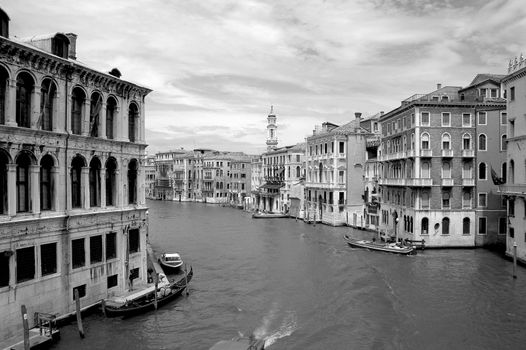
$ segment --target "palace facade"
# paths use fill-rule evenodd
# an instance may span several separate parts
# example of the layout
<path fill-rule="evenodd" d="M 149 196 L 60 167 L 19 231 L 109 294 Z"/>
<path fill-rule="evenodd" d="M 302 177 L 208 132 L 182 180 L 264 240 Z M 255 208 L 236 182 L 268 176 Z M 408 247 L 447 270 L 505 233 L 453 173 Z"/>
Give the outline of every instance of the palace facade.
<path fill-rule="evenodd" d="M 21 333 L 20 307 L 24 303 L 30 315 L 39 312 L 63 315 L 75 311 L 74 291 L 78 290 L 82 307 L 94 304 L 113 293 L 127 289 L 132 280 L 147 282 L 146 264 L 147 222 L 143 164 L 145 155 L 144 120 L 145 97 L 151 90 L 123 80 L 117 68 L 105 74 L 76 61 L 76 34 L 59 33 L 22 40 L 8 38 L 9 17 L 0 9 L 0 299 L 0 337 L 6 339 Z"/>

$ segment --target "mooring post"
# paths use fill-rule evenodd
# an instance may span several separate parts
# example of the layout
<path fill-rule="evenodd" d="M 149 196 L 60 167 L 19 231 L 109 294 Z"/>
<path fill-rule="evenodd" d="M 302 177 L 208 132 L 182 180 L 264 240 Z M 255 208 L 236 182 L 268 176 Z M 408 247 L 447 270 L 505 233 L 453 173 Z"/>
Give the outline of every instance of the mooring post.
<path fill-rule="evenodd" d="M 516 274 L 517 266 L 517 244 L 518 243 L 514 242 L 513 247 L 513 278 L 517 278 L 517 272 Z"/>
<path fill-rule="evenodd" d="M 85 337 L 82 322 L 81 313 L 80 302 L 79 293 L 78 289 L 75 289 L 74 292 L 75 301 L 76 305 L 76 316 L 78 329 L 80 337 L 81 338 L 83 339 Z"/>
<path fill-rule="evenodd" d="M 185 262 L 185 292 L 188 297 L 189 294 L 188 287 L 187 272 L 187 265 Z"/>
<path fill-rule="evenodd" d="M 24 350 L 28 350 L 30 349 L 29 330 L 28 319 L 26 307 L 23 303 L 21 306 L 21 310 L 23 325 L 24 346 Z"/>
<path fill-rule="evenodd" d="M 102 311 L 104 315 L 105 317 L 106 315 L 106 304 L 105 299 L 102 299 L 101 304 Z"/>
<path fill-rule="evenodd" d="M 154 303 L 155 310 L 157 310 L 158 306 L 157 296 L 158 290 L 158 275 L 156 271 L 155 276 L 155 281 Z"/>

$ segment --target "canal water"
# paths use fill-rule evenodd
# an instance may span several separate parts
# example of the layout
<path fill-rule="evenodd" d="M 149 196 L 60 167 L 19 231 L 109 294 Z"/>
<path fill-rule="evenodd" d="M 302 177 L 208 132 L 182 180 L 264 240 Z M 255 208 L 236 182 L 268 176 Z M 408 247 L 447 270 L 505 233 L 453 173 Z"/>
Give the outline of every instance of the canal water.
<path fill-rule="evenodd" d="M 62 328 L 62 339 L 53 349 L 209 349 L 215 342 L 254 332 L 257 337 L 265 338 L 268 349 L 525 349 L 526 340 L 526 269 L 519 268 L 517 280 L 512 279 L 512 263 L 487 250 L 427 250 L 415 256 L 401 256 L 350 248 L 342 239 L 342 234 L 352 232 L 349 228 L 307 224 L 293 219 L 252 219 L 249 213 L 240 210 L 206 204 L 150 201 L 150 240 L 155 251 L 180 252 L 184 260 L 193 265 L 195 273 L 188 297 L 184 296 L 154 312 L 127 319 L 106 319 L 96 314 L 84 319 L 85 339 L 79 340 L 75 324 Z"/>

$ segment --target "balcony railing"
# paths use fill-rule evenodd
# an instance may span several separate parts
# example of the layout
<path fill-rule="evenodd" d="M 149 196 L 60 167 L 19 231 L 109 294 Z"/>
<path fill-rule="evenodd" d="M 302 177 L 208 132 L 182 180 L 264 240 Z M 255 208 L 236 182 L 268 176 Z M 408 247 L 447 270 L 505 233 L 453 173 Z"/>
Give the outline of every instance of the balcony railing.
<path fill-rule="evenodd" d="M 410 186 L 415 186 L 428 187 L 433 185 L 433 179 L 429 178 L 415 178 L 411 179 L 408 179 L 407 181 L 407 185 Z"/>
<path fill-rule="evenodd" d="M 507 185 L 502 185 L 498 186 L 498 192 L 502 194 L 513 195 L 526 195 L 526 184 L 511 184 Z"/>
<path fill-rule="evenodd" d="M 446 186 L 450 187 L 454 185 L 454 180 L 451 178 L 442 178 L 442 186 Z"/>
<path fill-rule="evenodd" d="M 463 178 L 462 181 L 462 186 L 475 186 L 475 179 L 471 178 Z"/>
<path fill-rule="evenodd" d="M 396 186 L 405 186 L 406 184 L 406 179 L 385 178 L 384 178 L 380 179 L 379 180 L 379 185 Z"/>
<path fill-rule="evenodd" d="M 475 151 L 472 149 L 465 149 L 463 150 L 462 151 L 462 157 L 473 158 L 475 155 Z"/>
<path fill-rule="evenodd" d="M 416 153 L 414 149 L 411 149 L 406 152 L 407 157 L 414 158 L 416 155 Z"/>
<path fill-rule="evenodd" d="M 453 157 L 454 153 L 453 155 L 453 150 L 451 149 L 442 149 L 442 157 L 449 157 L 447 158 Z"/>
<path fill-rule="evenodd" d="M 433 153 L 431 149 L 423 149 L 421 150 L 420 151 L 420 156 L 423 157 L 432 157 Z"/>

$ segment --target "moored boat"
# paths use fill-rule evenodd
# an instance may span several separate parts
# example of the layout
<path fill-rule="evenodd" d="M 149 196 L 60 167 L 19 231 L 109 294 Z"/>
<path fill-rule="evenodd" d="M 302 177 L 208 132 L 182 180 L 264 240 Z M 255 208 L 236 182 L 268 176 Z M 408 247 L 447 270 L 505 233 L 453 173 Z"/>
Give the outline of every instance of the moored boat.
<path fill-rule="evenodd" d="M 414 254 L 417 252 L 413 246 L 402 246 L 396 243 L 377 243 L 372 241 L 366 240 L 360 240 L 354 239 L 349 236 L 345 233 L 344 239 L 349 245 L 353 247 L 364 248 L 380 251 L 398 254 L 408 255 L 409 254 Z"/>
<path fill-rule="evenodd" d="M 181 294 L 188 285 L 193 276 L 193 267 L 180 279 L 163 285 L 155 290 L 155 288 L 151 291 L 136 298 L 132 299 L 123 298 L 123 300 L 109 299 L 103 301 L 103 312 L 108 317 L 118 317 L 120 316 L 127 317 L 139 314 L 151 310 L 155 309 L 156 297 L 157 295 L 157 307 L 164 305 L 171 301 Z"/>
<path fill-rule="evenodd" d="M 170 273 L 179 271 L 181 266 L 183 265 L 183 261 L 178 253 L 163 253 L 159 259 L 158 260 L 162 267 L 165 272 Z"/>
<path fill-rule="evenodd" d="M 262 219 L 265 218 L 287 218 L 288 216 L 287 214 L 277 213 L 267 213 L 257 212 L 252 215 L 252 218 Z"/>

